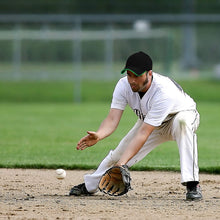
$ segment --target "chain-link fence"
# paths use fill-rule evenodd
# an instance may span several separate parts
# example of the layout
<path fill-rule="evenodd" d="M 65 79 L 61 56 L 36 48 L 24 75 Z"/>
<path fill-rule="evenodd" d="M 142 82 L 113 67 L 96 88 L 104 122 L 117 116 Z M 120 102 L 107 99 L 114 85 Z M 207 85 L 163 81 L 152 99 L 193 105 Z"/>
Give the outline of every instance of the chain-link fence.
<path fill-rule="evenodd" d="M 150 54 L 154 62 L 154 71 L 177 78 L 190 78 L 194 77 L 211 78 L 220 78 L 219 68 L 220 60 L 220 31 L 219 27 L 220 15 L 151 15 L 147 16 L 133 15 L 110 15 L 93 15 L 75 16 L 55 15 L 51 16 L 43 15 L 15 15 L 11 16 L 7 15 L 0 15 L 0 80 L 71 80 L 77 83 L 84 79 L 105 80 L 111 80 L 120 77 L 119 71 L 123 68 L 126 58 L 132 53 L 141 50 Z"/>

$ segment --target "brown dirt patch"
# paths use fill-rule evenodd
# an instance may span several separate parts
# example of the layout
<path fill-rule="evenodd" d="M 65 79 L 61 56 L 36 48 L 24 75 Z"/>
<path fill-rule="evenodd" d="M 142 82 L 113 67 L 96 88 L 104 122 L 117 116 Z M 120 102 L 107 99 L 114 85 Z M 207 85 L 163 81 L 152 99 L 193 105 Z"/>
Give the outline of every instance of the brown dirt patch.
<path fill-rule="evenodd" d="M 72 186 L 83 182 L 83 175 L 93 171 L 81 171 L 75 170 L 73 171 L 67 170 L 67 177 L 63 180 L 56 180 L 54 170 L 16 169 L 0 169 L 0 218 L 3 219 L 104 219 L 138 219 L 197 219 L 220 219 L 220 175 L 216 175 L 200 174 L 201 183 L 204 200 L 197 202 L 190 202 L 185 200 L 185 188 L 180 183 L 180 174 L 173 172 L 137 172 L 131 171 L 133 190 L 126 195 L 119 197 L 110 197 L 99 192 L 93 196 L 69 197 L 68 192 Z"/>

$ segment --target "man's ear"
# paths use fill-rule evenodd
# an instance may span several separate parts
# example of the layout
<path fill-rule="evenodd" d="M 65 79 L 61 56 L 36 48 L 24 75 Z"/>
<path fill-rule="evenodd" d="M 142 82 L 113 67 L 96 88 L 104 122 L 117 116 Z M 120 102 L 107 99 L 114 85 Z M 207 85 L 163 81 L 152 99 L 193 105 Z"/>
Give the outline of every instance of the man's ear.
<path fill-rule="evenodd" d="M 152 75 L 152 70 L 149 70 L 147 73 L 147 74 L 150 78 Z"/>
<path fill-rule="evenodd" d="M 150 70 L 149 69 L 148 74 L 152 75 L 152 70 Z"/>

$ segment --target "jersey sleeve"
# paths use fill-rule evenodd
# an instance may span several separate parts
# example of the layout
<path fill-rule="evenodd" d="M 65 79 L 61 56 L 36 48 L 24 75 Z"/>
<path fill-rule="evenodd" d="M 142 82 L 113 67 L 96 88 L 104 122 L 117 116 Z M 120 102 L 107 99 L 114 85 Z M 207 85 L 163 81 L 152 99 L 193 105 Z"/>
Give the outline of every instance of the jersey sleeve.
<path fill-rule="evenodd" d="M 115 108 L 117 109 L 124 110 L 128 102 L 126 98 L 126 87 L 125 83 L 121 80 L 120 79 L 116 86 L 114 90 L 112 99 L 111 108 Z"/>
<path fill-rule="evenodd" d="M 166 95 L 161 93 L 161 94 L 154 99 L 154 97 L 149 110 L 145 117 L 144 122 L 156 127 L 156 126 L 160 126 L 169 114 L 173 113 L 175 112 L 172 112 L 174 104 L 174 101 L 172 96 L 166 96 Z"/>

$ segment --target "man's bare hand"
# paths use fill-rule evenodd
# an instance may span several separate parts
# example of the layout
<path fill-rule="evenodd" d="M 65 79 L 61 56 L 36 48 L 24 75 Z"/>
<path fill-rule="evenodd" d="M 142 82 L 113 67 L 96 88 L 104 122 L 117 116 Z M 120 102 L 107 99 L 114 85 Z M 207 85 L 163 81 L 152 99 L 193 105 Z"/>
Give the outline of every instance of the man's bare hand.
<path fill-rule="evenodd" d="M 99 138 L 96 132 L 91 131 L 87 131 L 88 135 L 87 135 L 81 139 L 78 143 L 76 148 L 78 149 L 76 150 L 83 150 L 87 148 L 88 147 L 95 145 L 99 140 Z"/>

